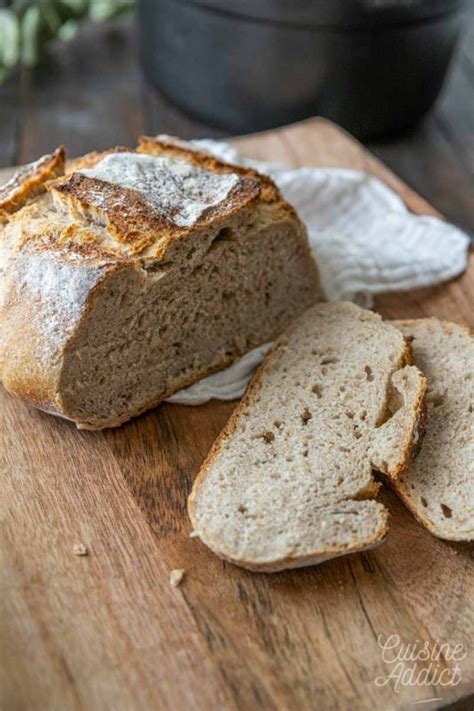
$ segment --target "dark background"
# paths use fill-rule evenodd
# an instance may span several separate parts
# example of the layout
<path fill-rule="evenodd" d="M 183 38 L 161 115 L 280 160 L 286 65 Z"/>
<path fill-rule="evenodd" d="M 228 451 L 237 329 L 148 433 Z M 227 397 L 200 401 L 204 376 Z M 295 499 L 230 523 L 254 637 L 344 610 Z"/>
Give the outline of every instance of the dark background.
<path fill-rule="evenodd" d="M 77 37 L 69 43 L 56 43 L 44 64 L 33 72 L 25 71 L 14 76 L 0 90 L 0 167 L 30 162 L 60 144 L 64 144 L 71 156 L 117 144 L 132 145 L 140 133 L 170 133 L 184 137 L 224 137 L 225 133 L 187 117 L 144 84 L 139 65 L 136 33 L 133 23 L 123 21 L 105 26 L 91 24 L 81 29 Z M 458 48 L 442 93 L 434 109 L 416 129 L 390 140 L 367 143 L 370 149 L 448 218 L 474 233 L 474 0 L 472 0 L 464 34 Z"/>

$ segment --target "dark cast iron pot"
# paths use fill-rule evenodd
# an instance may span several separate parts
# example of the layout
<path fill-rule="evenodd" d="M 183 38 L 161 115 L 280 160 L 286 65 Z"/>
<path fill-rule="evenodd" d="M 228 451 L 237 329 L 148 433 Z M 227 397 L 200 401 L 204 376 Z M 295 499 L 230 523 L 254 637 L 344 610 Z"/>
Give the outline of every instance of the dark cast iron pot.
<path fill-rule="evenodd" d="M 234 132 L 244 133 L 270 128 L 314 115 L 330 118 L 361 138 L 397 131 L 414 123 L 431 107 L 441 88 L 462 23 L 464 0 L 140 0 L 138 15 L 142 63 L 148 80 L 177 105 L 209 124 Z"/>

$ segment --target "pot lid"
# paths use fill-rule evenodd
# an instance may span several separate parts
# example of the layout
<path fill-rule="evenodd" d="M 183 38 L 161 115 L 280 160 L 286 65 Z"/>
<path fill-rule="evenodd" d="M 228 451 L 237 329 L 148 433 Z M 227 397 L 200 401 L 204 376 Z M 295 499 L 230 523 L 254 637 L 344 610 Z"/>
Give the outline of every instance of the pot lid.
<path fill-rule="evenodd" d="M 465 5 L 465 0 L 178 0 L 183 3 L 198 5 L 205 9 L 241 18 L 304 26 L 337 26 L 356 27 L 405 23 L 430 18 L 460 9 Z"/>

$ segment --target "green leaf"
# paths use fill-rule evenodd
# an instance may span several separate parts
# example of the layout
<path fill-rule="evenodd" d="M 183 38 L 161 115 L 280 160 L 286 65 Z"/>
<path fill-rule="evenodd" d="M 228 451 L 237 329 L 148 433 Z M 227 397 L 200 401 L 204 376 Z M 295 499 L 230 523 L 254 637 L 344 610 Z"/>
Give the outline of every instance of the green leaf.
<path fill-rule="evenodd" d="M 27 66 L 33 66 L 37 64 L 49 42 L 55 38 L 70 39 L 76 32 L 82 20 L 88 17 L 95 21 L 103 21 L 118 17 L 128 12 L 134 7 L 136 0 L 7 0 L 8 7 L 0 7 L 0 85 L 19 62 Z"/>
<path fill-rule="evenodd" d="M 89 6 L 89 0 L 57 0 L 57 5 L 62 17 L 66 19 L 76 19 L 84 16 L 88 14 Z"/>
<path fill-rule="evenodd" d="M 90 0 L 89 16 L 95 21 L 102 21 L 107 20 L 122 14 L 130 9 L 135 5 L 134 0 Z"/>
<path fill-rule="evenodd" d="M 41 26 L 41 12 L 39 6 L 35 4 L 27 8 L 21 21 L 21 60 L 27 66 L 33 66 L 37 64 L 39 59 L 40 38 Z"/>
<path fill-rule="evenodd" d="M 58 37 L 60 40 L 67 41 L 76 35 L 77 31 L 79 27 L 79 21 L 71 19 L 63 23 L 61 27 L 58 32 Z"/>
<path fill-rule="evenodd" d="M 44 32 L 52 38 L 55 37 L 62 23 L 61 19 L 55 6 L 55 3 L 47 0 L 41 0 L 38 4 L 40 10 L 42 31 Z"/>
<path fill-rule="evenodd" d="M 20 55 L 20 28 L 18 19 L 10 9 L 0 9 L 0 71 L 4 70 L 7 74 L 17 63 Z"/>

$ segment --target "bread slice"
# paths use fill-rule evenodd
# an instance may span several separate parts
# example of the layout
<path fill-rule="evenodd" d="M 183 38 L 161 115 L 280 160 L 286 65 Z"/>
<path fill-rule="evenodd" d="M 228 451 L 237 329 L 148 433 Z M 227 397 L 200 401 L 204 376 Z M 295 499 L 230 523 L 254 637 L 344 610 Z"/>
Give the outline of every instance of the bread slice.
<path fill-rule="evenodd" d="M 218 555 L 249 570 L 275 571 L 314 564 L 335 556 L 372 547 L 382 541 L 387 529 L 387 511 L 373 499 L 379 487 L 372 477 L 372 467 L 396 477 L 407 466 L 420 430 L 426 381 L 420 370 L 410 364 L 410 349 L 399 330 L 381 320 L 376 314 L 345 302 L 317 305 L 301 316 L 278 341 L 251 382 L 245 396 L 205 460 L 189 498 L 188 512 L 197 535 Z"/>
<path fill-rule="evenodd" d="M 319 298 L 318 272 L 308 245 L 305 228 L 271 180 L 254 171 L 224 164 L 181 143 L 145 138 L 136 149 L 118 148 L 88 155 L 71 163 L 62 177 L 50 180 L 65 170 L 62 150 L 38 162 L 16 176 L 0 194 L 0 349 L 0 377 L 6 389 L 32 405 L 75 421 L 79 427 L 93 429 L 117 425 L 152 407 L 176 391 L 225 366 L 249 350 L 278 336 L 296 316 Z"/>
<path fill-rule="evenodd" d="M 392 478 L 393 486 L 407 506 L 424 526 L 436 536 L 453 541 L 468 541 L 474 538 L 474 339 L 469 330 L 456 324 L 431 318 L 418 320 L 393 322 L 411 342 L 415 361 L 426 375 L 428 384 L 426 400 L 428 419 L 426 434 L 420 452 L 404 475 Z"/>

